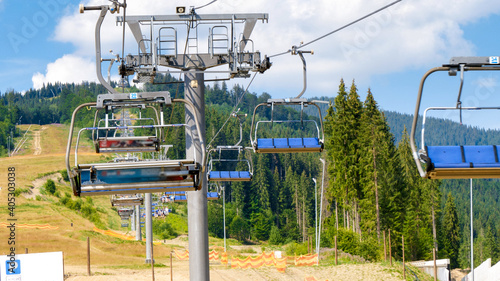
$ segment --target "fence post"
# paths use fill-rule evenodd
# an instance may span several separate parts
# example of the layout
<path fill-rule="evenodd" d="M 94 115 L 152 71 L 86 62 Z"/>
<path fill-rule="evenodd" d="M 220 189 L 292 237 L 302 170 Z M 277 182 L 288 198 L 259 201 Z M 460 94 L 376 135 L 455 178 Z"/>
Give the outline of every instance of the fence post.
<path fill-rule="evenodd" d="M 173 272 L 172 261 L 173 253 L 171 250 L 170 255 L 170 267 L 171 281 L 173 281 Z"/>
<path fill-rule="evenodd" d="M 90 239 L 91 238 L 87 237 L 87 272 L 88 276 L 91 276 L 90 258 Z"/>
<path fill-rule="evenodd" d="M 384 229 L 383 233 L 384 253 L 384 260 L 387 261 L 387 256 L 386 241 L 386 233 Z"/>
<path fill-rule="evenodd" d="M 403 268 L 403 280 L 406 280 L 405 263 L 405 259 L 404 242 L 404 235 L 402 235 L 402 252 Z"/>
<path fill-rule="evenodd" d="M 337 241 L 337 236 L 335 236 L 335 265 L 338 265 L 338 256 Z"/>
<path fill-rule="evenodd" d="M 434 270 L 434 281 L 437 281 L 437 272 L 436 257 L 436 249 L 434 246 L 433 250 L 433 254 Z"/>
<path fill-rule="evenodd" d="M 390 228 L 388 233 L 389 245 L 389 254 L 390 264 L 392 267 L 392 250 L 391 237 L 391 233 Z"/>
<path fill-rule="evenodd" d="M 154 262 L 153 247 L 153 242 L 152 240 L 150 245 L 151 247 L 151 263 L 152 277 L 152 281 L 155 281 L 154 266 Z"/>

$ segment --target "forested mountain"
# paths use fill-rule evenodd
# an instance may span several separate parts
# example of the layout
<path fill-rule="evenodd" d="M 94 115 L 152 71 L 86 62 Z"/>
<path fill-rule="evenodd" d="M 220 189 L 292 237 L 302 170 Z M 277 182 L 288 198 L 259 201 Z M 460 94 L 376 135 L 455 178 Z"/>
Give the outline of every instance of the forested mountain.
<path fill-rule="evenodd" d="M 419 178 L 409 147 L 409 133 L 412 117 L 408 115 L 380 110 L 371 92 L 361 98 L 354 83 L 349 88 L 341 81 L 338 91 L 332 93 L 331 106 L 320 104 L 323 113 L 326 151 L 321 153 L 269 154 L 248 153 L 239 156 L 253 160 L 254 181 L 225 183 L 227 230 L 230 236 L 247 241 L 265 240 L 272 244 L 307 241 L 308 237 L 314 237 L 315 213 L 315 185 L 311 178 L 318 178 L 317 187 L 321 187 L 322 169 L 320 158 L 326 159 L 325 189 L 322 246 L 332 246 L 333 236 L 339 236 L 339 248 L 372 260 L 383 258 L 382 238 L 390 232 L 393 238 L 392 247 L 395 257 L 401 257 L 401 235 L 405 236 L 405 257 L 414 260 L 432 258 L 432 247 L 437 246 L 439 258 L 451 258 L 454 266 L 468 267 L 467 251 L 469 242 L 468 229 L 468 182 L 457 180 L 430 181 Z M 73 109 L 80 104 L 96 100 L 96 95 L 106 91 L 103 87 L 94 83 L 80 84 L 50 84 L 39 90 L 30 90 L 23 95 L 12 91 L 0 97 L 0 154 L 5 156 L 6 134 L 21 117 L 21 123 L 69 123 Z M 225 83 L 216 83 L 205 88 L 207 142 L 212 148 L 218 145 L 234 145 L 240 139 L 238 118 L 229 118 L 230 113 L 238 108 L 248 115 L 243 121 L 243 146 L 250 147 L 249 136 L 253 111 L 256 105 L 270 98 L 268 94 L 244 93 L 244 89 L 238 86 L 229 89 Z M 497 250 L 500 231 L 499 193 L 497 180 L 475 180 L 474 184 L 475 208 L 474 232 L 478 262 L 490 256 L 496 261 L 500 258 Z M 500 144 L 500 133 L 462 126 L 447 120 L 430 118 L 426 126 L 434 132 L 427 135 L 426 144 Z M 259 123 L 258 135 L 268 137 L 297 137 L 316 136 L 315 128 L 300 122 L 291 124 Z M 273 112 L 267 106 L 257 110 L 256 121 L 275 120 L 319 120 L 317 112 L 309 105 L 302 116 L 296 107 L 276 107 Z M 183 83 L 170 76 L 157 76 L 156 81 L 164 84 L 145 85 L 145 91 L 169 90 L 173 97 L 183 98 Z M 209 230 L 212 235 L 222 237 L 223 229 L 221 225 L 222 205 L 220 200 L 209 204 Z M 167 132 L 166 142 L 174 144 L 168 156 L 172 158 L 182 157 L 185 153 L 184 132 L 180 130 Z M 165 122 L 176 123 L 184 122 L 184 107 L 176 106 L 165 111 Z M 83 114 L 78 120 L 78 126 L 92 126 L 93 114 Z M 236 152 L 225 157 L 239 157 Z"/>

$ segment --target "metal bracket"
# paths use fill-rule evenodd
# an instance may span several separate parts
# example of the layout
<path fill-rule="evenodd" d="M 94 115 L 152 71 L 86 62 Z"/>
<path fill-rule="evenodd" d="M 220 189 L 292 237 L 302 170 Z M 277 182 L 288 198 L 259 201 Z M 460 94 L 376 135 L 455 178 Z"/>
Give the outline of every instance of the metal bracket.
<path fill-rule="evenodd" d="M 172 100 L 169 92 L 138 92 L 136 93 L 128 93 L 108 94 L 104 94 L 98 95 L 97 100 L 96 108 L 99 109 L 104 108 L 110 106 L 125 106 L 127 107 L 134 106 L 146 103 L 158 103 L 166 105 L 172 105 Z"/>

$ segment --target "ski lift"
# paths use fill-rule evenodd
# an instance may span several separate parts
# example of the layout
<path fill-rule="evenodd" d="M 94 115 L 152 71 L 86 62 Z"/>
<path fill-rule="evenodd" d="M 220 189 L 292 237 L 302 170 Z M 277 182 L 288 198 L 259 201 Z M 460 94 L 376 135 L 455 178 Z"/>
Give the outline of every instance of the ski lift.
<path fill-rule="evenodd" d="M 111 202 L 112 206 L 135 206 L 142 205 L 143 203 L 144 198 L 142 196 L 136 195 L 121 195 L 123 196 L 112 195 L 111 198 Z"/>
<path fill-rule="evenodd" d="M 307 99 L 301 98 L 307 88 L 306 69 L 306 62 L 302 53 L 314 53 L 311 51 L 299 51 L 297 47 L 293 45 L 291 52 L 292 55 L 299 55 L 303 64 L 303 88 L 301 92 L 296 98 L 284 99 L 269 99 L 266 103 L 262 103 L 256 106 L 253 113 L 250 137 L 251 143 L 255 153 L 285 153 L 308 152 L 321 152 L 324 147 L 324 140 L 323 121 L 321 111 L 318 105 L 312 101 L 307 101 Z M 313 124 L 316 130 L 316 134 L 305 137 L 294 137 L 276 138 L 272 137 L 268 138 L 263 138 L 258 135 L 259 129 L 259 124 L 270 123 L 272 127 L 275 123 L 289 124 L 299 123 L 303 132 L 304 130 L 304 124 Z M 274 110 L 275 106 L 300 106 L 300 120 L 274 120 Z M 318 111 L 320 126 L 313 120 L 303 120 L 303 114 L 304 108 L 310 105 L 315 106 Z M 266 120 L 255 122 L 257 109 L 262 106 L 266 106 L 271 108 L 271 120 Z M 254 138 L 251 137 L 254 133 Z"/>
<path fill-rule="evenodd" d="M 92 138 L 94 142 L 96 153 L 119 153 L 142 152 L 156 152 L 160 150 L 159 145 L 159 140 L 161 137 L 159 130 L 155 125 L 160 123 L 160 122 L 156 108 L 149 106 L 147 107 L 154 109 L 156 116 L 156 122 L 154 118 L 143 118 L 141 114 L 139 118 L 131 118 L 128 116 L 118 119 L 109 117 L 109 111 L 113 112 L 116 109 L 123 109 L 122 114 L 127 116 L 128 110 L 121 107 L 112 106 L 110 111 L 107 107 L 106 110 L 105 118 L 100 120 L 95 124 L 100 110 L 96 110 L 93 128 L 94 127 L 98 126 L 99 130 L 92 131 Z M 156 135 L 150 136 L 135 136 L 132 129 L 140 126 L 132 126 L 132 121 L 136 122 L 145 121 L 153 121 L 153 125 L 143 125 L 139 128 L 147 129 L 154 129 Z M 142 110 L 143 105 L 138 105 L 137 107 Z M 101 126 L 101 122 L 105 122 L 105 126 Z M 121 132 L 120 136 L 116 136 L 119 131 Z M 105 133 L 101 136 L 100 132 Z M 115 124 L 113 126 L 109 124 Z"/>
<path fill-rule="evenodd" d="M 118 209 L 118 213 L 122 220 L 130 219 L 128 218 L 133 214 L 134 210 L 129 208 L 120 208 L 122 209 Z"/>
<path fill-rule="evenodd" d="M 500 107 L 462 107 L 461 98 L 465 71 L 491 71 L 500 70 L 500 62 L 499 57 L 453 57 L 449 64 L 434 68 L 428 71 L 423 77 L 420 84 L 410 138 L 410 143 L 414 159 L 421 177 L 432 179 L 458 179 L 481 178 L 500 178 L 499 145 L 469 145 L 447 146 L 427 146 L 425 140 L 425 121 L 428 110 L 455 110 L 460 112 L 460 121 L 462 121 L 462 110 L 498 110 Z M 460 72 L 460 84 L 456 107 L 431 107 L 426 109 L 423 116 L 421 138 L 421 149 L 417 150 L 415 142 L 415 136 L 423 89 L 425 80 L 433 73 L 447 70 L 450 76 L 456 76 L 457 72 Z M 425 170 L 421 165 L 425 163 Z"/>
<path fill-rule="evenodd" d="M 144 118 L 140 117 L 138 118 L 108 119 L 108 118 L 99 120 L 97 128 L 98 127 L 102 129 L 99 131 L 104 131 L 105 135 L 103 136 L 93 136 L 96 150 L 96 153 L 118 153 L 141 152 L 154 152 L 159 151 L 159 142 L 158 129 L 154 127 L 156 124 L 155 119 L 151 118 Z M 141 128 L 146 128 L 155 129 L 155 136 L 135 136 L 133 132 L 128 132 L 132 130 L 119 129 L 132 126 L 132 121 L 138 122 L 144 120 L 149 121 L 153 121 L 153 126 L 145 125 Z M 111 136 L 108 135 L 113 130 L 109 128 L 117 128 Z M 109 126 L 110 122 L 116 123 L 116 126 Z M 116 136 L 118 131 L 122 131 L 121 136 Z M 101 128 L 101 122 L 105 121 L 105 126 Z M 125 114 L 126 110 L 122 113 Z"/>
<path fill-rule="evenodd" d="M 134 162 L 100 163 L 79 163 L 78 158 L 78 149 L 82 132 L 87 130 L 96 131 L 103 130 L 99 127 L 84 128 L 79 131 L 74 150 L 75 158 L 75 167 L 71 169 L 69 160 L 76 114 L 80 110 L 88 106 L 98 109 L 113 107 L 133 107 L 138 105 L 154 103 L 159 104 L 161 109 L 166 106 L 170 106 L 174 103 L 182 103 L 194 109 L 192 103 L 183 99 L 171 99 L 169 92 L 144 92 L 129 94 L 111 94 L 99 95 L 97 103 L 88 103 L 78 106 L 73 113 L 66 155 L 66 164 L 73 191 L 76 196 L 85 196 L 115 194 L 127 194 L 161 192 L 166 190 L 177 191 L 198 190 L 201 185 L 200 173 L 205 162 L 205 151 L 202 149 L 202 159 L 196 159 L 195 153 L 192 158 L 171 160 L 154 160 Z M 161 111 L 160 125 L 147 125 L 160 129 L 171 127 L 187 127 L 187 124 L 164 124 L 163 111 Z M 128 129 L 141 128 L 144 126 L 134 126 L 112 127 L 107 126 L 106 129 Z M 199 136 L 202 136 L 197 116 L 195 114 L 195 126 Z M 200 140 L 204 148 L 204 139 Z"/>
<path fill-rule="evenodd" d="M 239 110 L 234 112 L 233 112 L 231 116 L 239 119 L 240 139 L 235 145 L 229 146 L 217 146 L 216 148 L 209 151 L 209 159 L 207 176 L 209 181 L 217 182 L 224 181 L 251 181 L 253 176 L 252 166 L 250 160 L 241 157 L 245 149 L 241 144 L 243 136 L 242 132 L 243 128 L 242 118 L 248 116 L 245 114 L 238 114 Z M 236 150 L 238 154 L 237 158 L 231 158 L 227 156 Z M 238 167 L 241 162 L 246 169 L 244 170 L 238 170 Z M 213 157 L 214 153 L 218 155 L 218 157 Z M 222 167 L 222 171 L 216 168 Z"/>
<path fill-rule="evenodd" d="M 319 106 L 314 102 L 299 98 L 292 99 L 269 99 L 266 103 L 262 103 L 256 106 L 253 114 L 250 138 L 253 149 L 257 153 L 285 153 L 308 152 L 321 152 L 324 147 L 324 137 L 322 115 Z M 295 137 L 275 138 L 271 137 L 266 138 L 259 136 L 259 124 L 263 124 L 266 123 L 270 123 L 272 127 L 273 123 L 299 123 L 303 129 L 305 123 L 309 123 L 313 125 L 316 132 L 310 136 L 304 137 Z M 299 120 L 274 120 L 273 113 L 275 106 L 289 106 L 292 105 L 297 105 L 301 107 L 301 116 Z M 307 120 L 303 119 L 303 109 L 310 104 L 318 109 L 320 126 L 315 120 Z M 255 118 L 257 109 L 262 106 L 267 106 L 271 108 L 271 120 L 263 120 L 255 122 Z"/>
<path fill-rule="evenodd" d="M 214 184 L 210 184 L 209 189 L 209 190 L 207 193 L 207 200 L 218 200 L 220 197 L 220 189 L 218 183 Z"/>

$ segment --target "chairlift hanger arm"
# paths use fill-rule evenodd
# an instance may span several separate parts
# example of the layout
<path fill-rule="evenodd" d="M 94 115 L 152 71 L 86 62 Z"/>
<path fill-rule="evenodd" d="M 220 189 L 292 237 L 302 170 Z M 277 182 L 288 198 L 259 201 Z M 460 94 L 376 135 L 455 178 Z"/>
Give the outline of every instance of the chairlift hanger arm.
<path fill-rule="evenodd" d="M 115 89 L 105 80 L 102 74 L 102 67 L 101 44 L 101 27 L 108 10 L 111 10 L 113 13 L 112 7 L 115 3 L 111 5 L 93 6 L 86 6 L 80 5 L 80 13 L 84 13 L 84 11 L 95 10 L 100 11 L 100 15 L 97 21 L 95 29 L 95 38 L 96 60 L 96 69 L 97 77 L 100 83 L 111 93 L 117 93 Z"/>
<path fill-rule="evenodd" d="M 262 106 L 266 106 L 269 104 L 267 103 L 260 103 L 262 104 L 258 104 L 254 109 L 253 115 L 252 116 L 252 120 L 250 133 L 250 137 L 251 145 L 253 145 L 254 141 L 252 137 L 252 132 L 254 132 L 255 126 L 255 118 L 257 109 Z M 256 139 L 256 135 L 255 133 L 255 137 Z"/>

